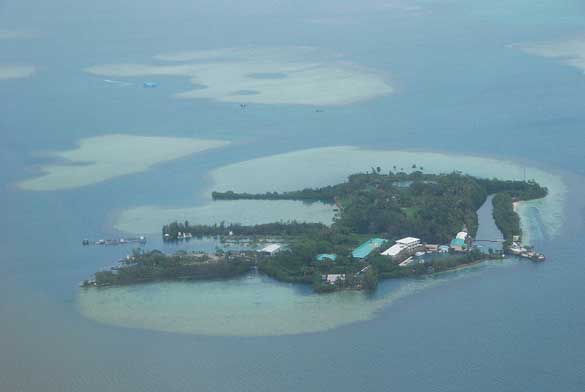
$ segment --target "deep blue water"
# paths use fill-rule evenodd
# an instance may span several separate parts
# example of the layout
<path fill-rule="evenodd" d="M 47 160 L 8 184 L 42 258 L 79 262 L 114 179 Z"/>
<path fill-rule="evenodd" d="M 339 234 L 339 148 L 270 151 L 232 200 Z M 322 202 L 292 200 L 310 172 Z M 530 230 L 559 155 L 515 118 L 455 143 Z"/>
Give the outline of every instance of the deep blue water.
<path fill-rule="evenodd" d="M 422 7 L 415 13 L 380 7 L 384 2 L 323 1 L 299 3 L 203 1 L 83 2 L 68 1 L 38 2 L 0 1 L 0 29 L 38 31 L 36 39 L 0 40 L 1 62 L 37 65 L 40 72 L 27 79 L 0 82 L 0 203 L 2 256 L 0 266 L 0 389 L 8 391 L 158 391 L 209 390 L 217 391 L 332 390 L 479 391 L 582 391 L 585 387 L 585 298 L 583 265 L 585 145 L 583 140 L 585 75 L 554 60 L 527 55 L 506 47 L 511 43 L 552 41 L 585 33 L 585 8 L 580 1 L 443 1 L 395 2 Z M 127 248 L 85 249 L 79 246 L 79 238 L 95 232 L 95 237 L 114 235 L 110 217 L 118 210 L 134 205 L 196 203 L 208 181 L 209 170 L 229 163 L 304 148 L 333 145 L 354 145 L 380 148 L 433 150 L 500 157 L 529 162 L 563 173 L 569 186 L 566 220 L 561 237 L 536 244 L 550 259 L 544 264 L 519 263 L 504 270 L 493 269 L 403 299 L 386 308 L 374 319 L 321 333 L 282 337 L 248 338 L 191 336 L 112 327 L 85 320 L 74 307 L 78 281 L 127 252 Z M 311 106 L 253 105 L 243 112 L 235 104 L 171 99 L 172 94 L 190 88 L 185 78 L 157 78 L 158 89 L 114 88 L 83 72 L 84 67 L 105 63 L 148 62 L 158 53 L 250 45 L 267 46 L 309 45 L 344 54 L 350 61 L 385 72 L 397 93 L 366 102 L 330 108 L 316 116 Z M 45 160 L 35 153 L 72 147 L 79 138 L 110 133 L 223 138 L 235 142 L 230 148 L 162 164 L 149 171 L 74 190 L 38 193 L 17 191 L 13 184 L 36 173 L 34 167 Z M 306 22 L 313 19 L 335 20 L 324 24 Z"/>

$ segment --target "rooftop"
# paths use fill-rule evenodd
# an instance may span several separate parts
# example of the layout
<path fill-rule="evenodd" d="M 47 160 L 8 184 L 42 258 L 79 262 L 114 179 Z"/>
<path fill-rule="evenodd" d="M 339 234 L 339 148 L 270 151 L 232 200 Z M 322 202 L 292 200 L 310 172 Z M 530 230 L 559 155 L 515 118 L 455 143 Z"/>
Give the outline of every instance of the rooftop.
<path fill-rule="evenodd" d="M 469 233 L 465 232 L 461 231 L 463 232 L 459 232 L 456 236 L 457 239 L 461 239 L 465 240 L 467 238 L 468 234 Z"/>
<path fill-rule="evenodd" d="M 329 275 L 325 275 L 325 279 L 328 283 L 332 284 L 336 282 L 338 280 L 342 281 L 345 280 L 345 274 L 327 274 Z"/>
<path fill-rule="evenodd" d="M 412 245 L 420 242 L 420 239 L 413 237 L 407 237 L 396 241 L 396 243 L 408 246 L 408 245 Z"/>
<path fill-rule="evenodd" d="M 464 239 L 458 238 L 456 238 L 452 240 L 450 244 L 451 247 L 466 247 L 466 243 L 465 243 Z"/>
<path fill-rule="evenodd" d="M 320 261 L 328 260 L 335 261 L 337 257 L 335 254 L 320 254 L 316 256 L 316 258 L 319 262 Z"/>
<path fill-rule="evenodd" d="M 355 258 L 359 258 L 361 259 L 367 257 L 370 253 L 384 244 L 388 240 L 379 238 L 372 238 L 362 244 L 358 247 L 352 251 L 352 256 Z"/>
<path fill-rule="evenodd" d="M 394 257 L 398 255 L 400 252 L 406 248 L 406 245 L 400 244 L 396 243 L 398 244 L 395 244 L 391 247 L 385 251 L 381 253 L 381 255 L 386 256 Z"/>
<path fill-rule="evenodd" d="M 281 245 L 279 244 L 270 244 L 260 250 L 260 252 L 263 252 L 272 253 L 279 250 L 281 247 Z"/>

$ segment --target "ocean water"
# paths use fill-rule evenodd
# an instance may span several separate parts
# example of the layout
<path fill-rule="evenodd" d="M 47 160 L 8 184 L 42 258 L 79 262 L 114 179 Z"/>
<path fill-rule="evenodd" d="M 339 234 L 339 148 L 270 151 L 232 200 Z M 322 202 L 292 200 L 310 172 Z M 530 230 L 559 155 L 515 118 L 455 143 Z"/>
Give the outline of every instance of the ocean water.
<path fill-rule="evenodd" d="M 170 1 L 96 2 L 9 0 L 0 3 L 0 122 L 0 199 L 2 256 L 0 260 L 0 391 L 176 391 L 373 390 L 442 391 L 582 391 L 585 386 L 585 324 L 582 239 L 585 232 L 585 145 L 583 136 L 585 80 L 580 63 L 585 11 L 582 1 L 530 1 L 396 0 L 285 2 Z M 156 220 L 170 210 L 209 208 L 209 190 L 228 187 L 291 186 L 336 181 L 353 169 L 364 170 L 379 164 L 390 170 L 398 155 L 428 169 L 459 170 L 458 164 L 486 173 L 539 176 L 556 192 L 549 200 L 521 205 L 524 230 L 531 232 L 531 242 L 547 255 L 547 262 L 539 264 L 517 261 L 489 264 L 425 282 L 397 281 L 384 283 L 375 298 L 325 298 L 338 314 L 300 287 L 282 286 L 257 275 L 219 285 L 134 287 L 88 298 L 103 311 L 88 313 L 76 283 L 131 251 L 124 247 L 86 248 L 79 245 L 83 237 L 115 237 L 127 211 L 148 207 L 151 212 L 138 217 Z M 127 148 L 129 162 L 139 162 L 139 168 L 114 177 L 111 166 L 104 181 L 89 179 L 67 189 L 25 190 L 18 184 L 39 178 L 42 168 L 89 164 L 63 161 L 54 153 L 76 150 L 82 140 L 115 135 L 227 141 L 230 145 L 172 157 L 163 150 L 156 160 L 139 144 Z M 156 68 L 182 60 L 190 65 L 189 72 L 149 72 L 117 77 L 87 72 L 99 66 L 129 64 Z M 197 80 L 202 62 L 222 64 Z M 176 250 L 150 235 L 148 247 Z M 189 244 L 213 250 L 213 242 L 200 241 Z M 232 75 L 234 65 L 244 63 L 246 72 Z M 255 74 L 286 74 L 279 78 L 257 78 Z M 176 310 L 193 306 L 180 320 Z M 227 313 L 239 318 L 240 324 L 223 318 Z M 159 87 L 144 89 L 143 82 L 156 82 Z M 314 48 L 301 54 L 289 48 Z M 277 312 L 265 315 L 271 304 Z"/>

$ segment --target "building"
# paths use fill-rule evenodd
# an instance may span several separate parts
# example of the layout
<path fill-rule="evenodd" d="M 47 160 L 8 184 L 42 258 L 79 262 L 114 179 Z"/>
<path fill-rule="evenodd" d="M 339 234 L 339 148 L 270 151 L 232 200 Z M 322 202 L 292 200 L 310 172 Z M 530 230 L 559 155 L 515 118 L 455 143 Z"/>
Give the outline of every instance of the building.
<path fill-rule="evenodd" d="M 439 245 L 437 244 L 426 244 L 425 246 L 425 250 L 428 252 L 430 252 L 434 253 L 439 251 Z"/>
<path fill-rule="evenodd" d="M 463 231 L 462 231 L 458 233 L 457 233 L 456 237 L 452 240 L 450 244 L 450 248 L 458 252 L 464 252 L 468 250 L 469 250 L 470 246 L 469 247 L 470 238 L 467 232 Z"/>
<path fill-rule="evenodd" d="M 258 251 L 260 253 L 272 256 L 273 255 L 277 253 L 282 249 L 282 245 L 280 244 L 270 244 L 266 246 Z"/>
<path fill-rule="evenodd" d="M 420 239 L 412 237 L 407 237 L 397 241 L 394 245 L 385 251 L 381 253 L 381 255 L 390 257 L 395 260 L 401 260 L 413 254 L 419 250 L 424 249 L 424 245 L 422 244 Z"/>
<path fill-rule="evenodd" d="M 445 245 L 440 245 L 438 250 L 440 254 L 441 253 L 448 253 L 449 251 L 449 246 Z"/>
<path fill-rule="evenodd" d="M 328 283 L 329 284 L 333 284 L 337 283 L 337 281 L 343 282 L 346 278 L 346 275 L 344 274 L 329 274 L 325 275 L 322 275 L 322 280 Z"/>
<path fill-rule="evenodd" d="M 380 247 L 388 241 L 386 239 L 376 238 L 372 238 L 362 244 L 356 248 L 352 252 L 352 257 L 358 259 L 364 259 L 368 256 L 375 250 Z"/>
<path fill-rule="evenodd" d="M 320 254 L 316 256 L 316 260 L 319 261 L 335 261 L 337 257 L 335 254 Z"/>

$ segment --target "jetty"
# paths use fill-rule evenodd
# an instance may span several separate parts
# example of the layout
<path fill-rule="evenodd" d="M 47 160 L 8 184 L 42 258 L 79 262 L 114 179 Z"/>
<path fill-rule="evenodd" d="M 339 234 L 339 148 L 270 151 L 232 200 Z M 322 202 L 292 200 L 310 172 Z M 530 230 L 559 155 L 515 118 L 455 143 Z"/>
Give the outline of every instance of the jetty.
<path fill-rule="evenodd" d="M 85 246 L 95 245 L 106 246 L 113 246 L 131 244 L 139 243 L 140 244 L 145 244 L 147 241 L 146 237 L 142 236 L 137 237 L 126 238 L 112 239 L 104 239 L 96 240 L 82 239 L 82 245 Z"/>
<path fill-rule="evenodd" d="M 512 245 L 508 248 L 508 252 L 513 255 L 520 257 L 529 259 L 533 261 L 540 262 L 545 261 L 545 256 L 541 253 L 535 251 L 532 247 L 524 246 L 518 242 L 512 242 Z"/>

